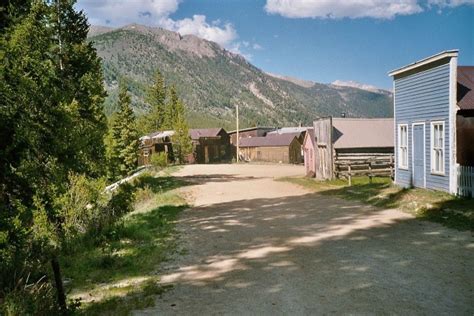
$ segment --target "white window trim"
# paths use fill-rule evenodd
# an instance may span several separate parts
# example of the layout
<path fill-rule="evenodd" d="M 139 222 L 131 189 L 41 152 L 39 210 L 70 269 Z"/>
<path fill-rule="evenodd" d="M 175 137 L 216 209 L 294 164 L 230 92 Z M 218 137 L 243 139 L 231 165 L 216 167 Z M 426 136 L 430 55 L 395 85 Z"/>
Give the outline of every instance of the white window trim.
<path fill-rule="evenodd" d="M 408 133 L 409 135 L 408 128 L 408 124 L 398 124 L 398 135 L 397 140 L 398 138 L 397 147 L 397 158 L 398 162 L 397 166 L 399 169 L 408 170 L 408 164 L 409 166 L 408 159 L 409 156 L 408 151 Z M 401 131 L 402 127 L 406 127 L 406 165 L 402 165 L 403 158 L 402 160 L 401 158 L 401 145 L 400 147 L 401 141 Z"/>
<path fill-rule="evenodd" d="M 415 122 L 417 123 L 412 123 L 412 142 L 411 146 L 412 158 L 412 176 L 414 176 L 415 170 L 414 163 L 415 159 L 414 150 L 414 127 L 418 125 L 423 127 L 423 171 L 424 176 L 423 183 L 423 188 L 426 188 L 426 126 L 425 122 Z"/>
<path fill-rule="evenodd" d="M 432 121 L 430 124 L 430 158 L 431 156 L 430 163 L 430 168 L 431 174 L 436 175 L 444 176 L 446 175 L 445 171 L 446 157 L 446 136 L 445 121 Z M 435 171 L 433 167 L 434 167 L 435 163 L 434 162 L 434 129 L 434 125 L 442 125 L 443 127 L 443 145 L 442 150 L 443 156 L 442 167 L 442 171 Z"/>

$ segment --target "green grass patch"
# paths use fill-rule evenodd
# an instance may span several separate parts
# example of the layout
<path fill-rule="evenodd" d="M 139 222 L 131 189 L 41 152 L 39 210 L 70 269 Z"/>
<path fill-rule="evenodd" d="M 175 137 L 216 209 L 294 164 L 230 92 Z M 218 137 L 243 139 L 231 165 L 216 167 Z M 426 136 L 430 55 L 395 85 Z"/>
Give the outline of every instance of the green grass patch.
<path fill-rule="evenodd" d="M 174 190 L 188 183 L 168 175 L 162 177 L 151 174 L 145 174 L 134 183 L 137 189 L 135 193 L 136 200 L 133 212 L 128 214 L 106 234 L 100 244 L 95 244 L 85 241 L 81 243 L 68 255 L 61 258 L 63 269 L 63 276 L 68 280 L 66 288 L 70 291 L 69 298 L 80 298 L 82 302 L 78 310 L 79 314 L 92 315 L 104 314 L 109 315 L 128 315 L 131 310 L 153 306 L 156 296 L 166 289 L 156 283 L 160 280 L 157 271 L 158 265 L 168 259 L 170 255 L 176 252 L 177 240 L 175 225 L 178 214 L 187 207 L 185 200 Z"/>
<path fill-rule="evenodd" d="M 297 184 L 324 195 L 332 195 L 351 200 L 355 200 L 370 204 L 378 207 L 391 208 L 397 208 L 411 213 L 419 218 L 433 221 L 441 223 L 446 226 L 460 230 L 469 230 L 474 231 L 474 200 L 459 198 L 443 192 L 418 188 L 408 189 L 402 188 L 393 184 L 390 178 L 384 177 L 374 177 L 370 183 L 368 177 L 354 177 L 352 180 L 352 186 L 348 186 L 346 180 L 318 181 L 313 179 L 300 177 L 294 178 L 281 178 L 280 181 L 285 181 Z"/>

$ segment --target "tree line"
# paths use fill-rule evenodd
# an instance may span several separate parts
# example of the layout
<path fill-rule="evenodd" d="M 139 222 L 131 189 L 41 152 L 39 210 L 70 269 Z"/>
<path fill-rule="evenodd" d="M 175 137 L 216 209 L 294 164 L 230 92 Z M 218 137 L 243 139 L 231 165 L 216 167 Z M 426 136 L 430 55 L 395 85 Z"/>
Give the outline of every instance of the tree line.
<path fill-rule="evenodd" d="M 13 315 L 25 314 L 64 315 L 73 312 L 75 304 L 67 300 L 61 270 L 60 255 L 74 250 L 75 244 L 86 239 L 90 242 L 101 243 L 108 230 L 125 214 L 132 210 L 133 188 L 129 185 L 122 185 L 113 193 L 104 193 L 104 186 L 136 169 L 140 131 L 147 132 L 168 128 L 176 129 L 177 155 L 182 162 L 190 146 L 184 106 L 173 87 L 166 88 L 159 72 L 149 92 L 150 114 L 139 118 L 135 117 L 126 88 L 122 84 L 118 104 L 119 110 L 108 125 L 103 106 L 106 93 L 104 88 L 101 61 L 91 43 L 86 40 L 89 26 L 84 12 L 75 10 L 73 0 L 9 0 L 0 4 L 0 269 L 0 314 Z"/>

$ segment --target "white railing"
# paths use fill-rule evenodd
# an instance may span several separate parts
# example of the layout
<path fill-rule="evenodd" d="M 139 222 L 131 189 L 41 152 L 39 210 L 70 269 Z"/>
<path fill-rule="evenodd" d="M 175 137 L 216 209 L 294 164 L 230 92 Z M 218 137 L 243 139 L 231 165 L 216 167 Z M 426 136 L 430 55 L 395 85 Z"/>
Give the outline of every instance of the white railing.
<path fill-rule="evenodd" d="M 463 166 L 459 165 L 458 168 L 458 195 L 466 197 L 473 197 L 474 199 L 474 167 L 470 166 Z"/>

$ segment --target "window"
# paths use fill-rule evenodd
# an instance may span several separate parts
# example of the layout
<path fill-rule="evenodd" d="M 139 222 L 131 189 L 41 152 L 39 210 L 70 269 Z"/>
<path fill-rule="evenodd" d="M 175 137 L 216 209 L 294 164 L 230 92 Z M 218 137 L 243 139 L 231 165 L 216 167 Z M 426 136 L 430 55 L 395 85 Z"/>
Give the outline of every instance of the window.
<path fill-rule="evenodd" d="M 440 174 L 444 174 L 444 167 L 445 163 L 444 156 L 445 158 L 444 147 L 445 142 L 444 139 L 444 122 L 432 122 L 431 125 L 431 169 L 432 173 Z"/>
<path fill-rule="evenodd" d="M 148 157 L 149 155 L 149 149 L 144 149 L 143 151 L 143 155 L 144 157 Z"/>
<path fill-rule="evenodd" d="M 398 166 L 399 168 L 408 169 L 408 125 L 406 124 L 400 124 L 398 127 Z"/>

